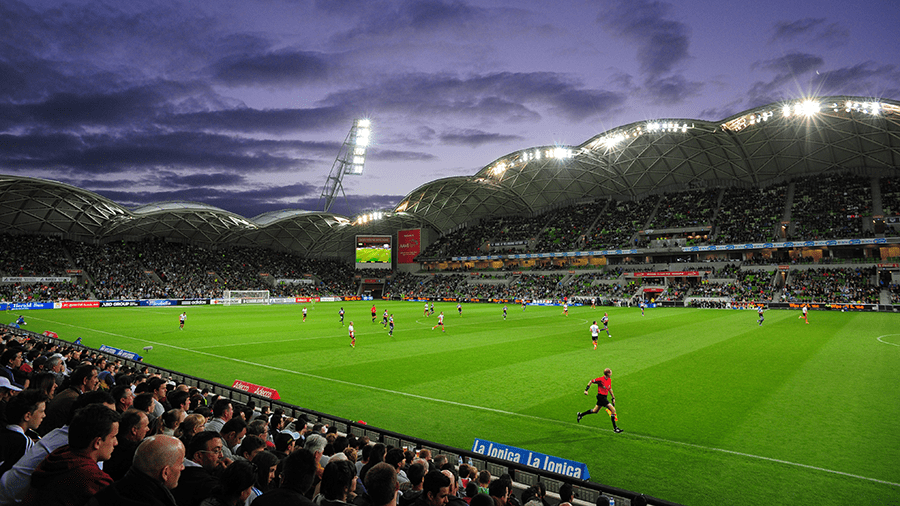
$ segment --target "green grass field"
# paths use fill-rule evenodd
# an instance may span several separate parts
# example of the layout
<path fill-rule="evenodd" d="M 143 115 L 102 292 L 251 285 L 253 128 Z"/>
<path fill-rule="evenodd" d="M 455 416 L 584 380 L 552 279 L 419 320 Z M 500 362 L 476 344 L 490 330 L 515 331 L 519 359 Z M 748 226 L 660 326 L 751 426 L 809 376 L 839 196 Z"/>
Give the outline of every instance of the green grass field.
<path fill-rule="evenodd" d="M 817 504 L 900 504 L 900 318 L 891 314 L 811 312 L 809 326 L 798 320 L 798 311 L 768 311 L 763 327 L 757 325 L 755 311 L 653 309 L 609 308 L 611 340 L 601 333 L 601 347 L 593 352 L 587 327 L 605 311 L 575 306 L 563 317 L 561 308 L 509 306 L 509 319 L 503 322 L 500 304 L 466 304 L 460 318 L 453 303 L 435 304 L 446 316 L 446 333 L 432 329 L 437 317 L 422 316 L 423 303 L 378 302 L 378 314 L 387 307 L 397 321 L 394 338 L 370 319 L 368 302 L 342 303 L 357 330 L 357 347 L 351 350 L 345 329 L 338 322 L 339 303 L 311 304 L 307 323 L 301 323 L 301 306 L 188 307 L 185 331 L 178 331 L 178 316 L 184 307 L 34 311 L 26 313 L 29 331 L 53 330 L 69 341 L 80 335 L 87 346 L 108 345 L 134 351 L 153 344 L 146 362 L 231 385 L 235 378 L 275 388 L 286 402 L 469 450 L 475 437 L 587 463 L 592 480 L 690 505 Z M 575 412 L 593 407 L 595 390 L 585 397 L 583 387 L 610 366 L 623 434 L 614 434 L 606 414 L 590 416 L 576 424 Z"/>

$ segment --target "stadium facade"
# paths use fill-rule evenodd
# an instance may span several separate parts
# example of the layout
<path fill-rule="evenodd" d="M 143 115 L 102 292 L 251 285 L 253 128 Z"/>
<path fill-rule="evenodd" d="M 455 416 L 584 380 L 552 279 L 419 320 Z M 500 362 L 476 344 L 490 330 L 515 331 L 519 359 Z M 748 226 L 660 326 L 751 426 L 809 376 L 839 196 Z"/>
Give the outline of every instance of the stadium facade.
<path fill-rule="evenodd" d="M 506 215 L 534 215 L 576 203 L 602 199 L 639 201 L 655 195 L 694 189 L 743 187 L 757 188 L 814 175 L 850 174 L 874 177 L 900 176 L 900 101 L 848 96 L 836 96 L 779 102 L 745 111 L 718 122 L 672 118 L 632 123 L 602 133 L 577 146 L 541 146 L 516 151 L 486 165 L 474 175 L 437 179 L 412 191 L 380 219 L 366 222 L 330 213 L 287 209 L 248 218 L 205 204 L 189 202 L 164 202 L 129 209 L 94 193 L 62 183 L 26 177 L 0 176 L 0 223 L 8 233 L 55 235 L 79 241 L 101 242 L 155 237 L 207 246 L 251 246 L 291 252 L 314 258 L 339 258 L 352 262 L 354 235 L 394 235 L 401 229 L 422 228 L 422 248 L 442 235 L 485 218 Z"/>

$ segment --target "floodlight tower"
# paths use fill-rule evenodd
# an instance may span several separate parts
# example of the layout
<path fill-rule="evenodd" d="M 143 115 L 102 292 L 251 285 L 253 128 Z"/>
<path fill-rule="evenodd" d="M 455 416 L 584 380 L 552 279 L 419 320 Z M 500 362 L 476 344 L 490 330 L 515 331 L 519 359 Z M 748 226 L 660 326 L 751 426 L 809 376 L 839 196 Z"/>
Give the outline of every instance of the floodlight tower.
<path fill-rule="evenodd" d="M 323 212 L 328 212 L 339 193 L 346 198 L 342 184 L 344 174 L 357 175 L 362 175 L 365 163 L 366 151 L 369 142 L 370 130 L 370 121 L 366 119 L 356 119 L 341 147 L 332 167 L 322 192 L 321 197 L 325 199 Z"/>

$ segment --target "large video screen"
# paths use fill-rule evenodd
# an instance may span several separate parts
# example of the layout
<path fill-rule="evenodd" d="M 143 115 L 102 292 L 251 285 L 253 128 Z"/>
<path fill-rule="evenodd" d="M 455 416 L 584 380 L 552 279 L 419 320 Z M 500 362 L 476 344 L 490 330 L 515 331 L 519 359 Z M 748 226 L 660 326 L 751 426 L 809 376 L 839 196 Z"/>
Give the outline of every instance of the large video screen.
<path fill-rule="evenodd" d="M 356 236 L 356 247 L 355 252 L 357 268 L 379 268 L 390 269 L 392 260 L 392 236 Z"/>

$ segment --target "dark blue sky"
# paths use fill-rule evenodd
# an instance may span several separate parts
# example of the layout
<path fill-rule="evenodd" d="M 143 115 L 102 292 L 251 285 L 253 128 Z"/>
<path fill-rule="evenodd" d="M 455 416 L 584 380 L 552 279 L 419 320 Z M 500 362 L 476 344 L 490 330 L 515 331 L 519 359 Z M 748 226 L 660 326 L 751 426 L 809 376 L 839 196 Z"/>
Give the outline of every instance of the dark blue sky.
<path fill-rule="evenodd" d="M 894 2 L 780 1 L 733 2 L 711 1 L 419 1 L 293 0 L 109 2 L 3 1 L 0 5 L 0 173 L 53 179 L 91 190 L 129 206 L 168 200 L 198 200 L 248 217 L 282 208 L 320 209 L 319 197 L 338 150 L 355 118 L 370 117 L 374 130 L 365 175 L 343 179 L 351 210 L 341 200 L 332 210 L 344 214 L 396 205 L 409 191 L 437 178 L 471 174 L 500 157 L 523 148 L 556 144 L 577 145 L 606 130 L 635 121 L 662 118 L 720 120 L 747 109 L 783 99 L 840 94 L 900 100 L 900 10 Z"/>

